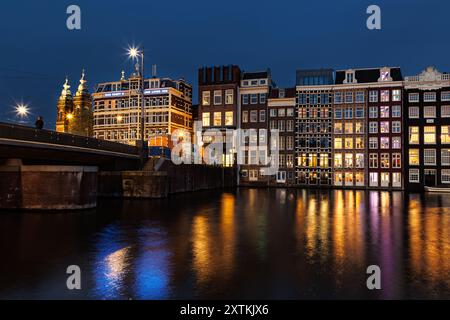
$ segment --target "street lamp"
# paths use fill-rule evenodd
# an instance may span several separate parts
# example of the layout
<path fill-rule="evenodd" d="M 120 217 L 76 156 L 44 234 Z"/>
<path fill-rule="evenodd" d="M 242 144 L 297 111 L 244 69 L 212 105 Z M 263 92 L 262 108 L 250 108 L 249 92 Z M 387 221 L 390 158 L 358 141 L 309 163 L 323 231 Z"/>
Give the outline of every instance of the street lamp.
<path fill-rule="evenodd" d="M 29 114 L 29 110 L 28 106 L 22 104 L 15 106 L 16 113 L 18 116 L 22 118 L 27 116 Z"/>
<path fill-rule="evenodd" d="M 144 137 L 145 117 L 144 94 L 144 83 L 145 85 L 144 76 L 144 49 L 141 50 L 135 47 L 130 47 L 128 50 L 128 54 L 130 58 L 138 60 L 140 57 L 141 59 L 141 71 L 140 69 L 141 75 L 141 86 L 139 92 L 141 103 L 140 109 L 141 113 L 141 122 L 140 126 L 141 142 L 142 153 L 141 158 L 141 164 L 143 167 L 145 158 L 144 149 L 144 145 L 145 141 Z"/>

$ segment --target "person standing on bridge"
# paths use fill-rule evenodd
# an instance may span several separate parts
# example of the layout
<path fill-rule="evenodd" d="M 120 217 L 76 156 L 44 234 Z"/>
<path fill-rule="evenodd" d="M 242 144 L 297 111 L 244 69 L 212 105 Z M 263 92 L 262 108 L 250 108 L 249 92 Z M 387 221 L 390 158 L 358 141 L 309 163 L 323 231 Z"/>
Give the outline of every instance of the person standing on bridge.
<path fill-rule="evenodd" d="M 44 122 L 42 116 L 38 116 L 38 117 L 35 123 L 35 127 L 40 130 L 43 129 L 44 125 Z"/>

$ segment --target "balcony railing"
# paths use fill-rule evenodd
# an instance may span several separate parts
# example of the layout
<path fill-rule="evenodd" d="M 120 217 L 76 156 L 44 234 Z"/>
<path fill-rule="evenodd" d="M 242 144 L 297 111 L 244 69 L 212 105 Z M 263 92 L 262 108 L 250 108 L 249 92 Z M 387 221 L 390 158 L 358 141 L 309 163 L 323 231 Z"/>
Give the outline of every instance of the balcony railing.
<path fill-rule="evenodd" d="M 67 146 L 71 146 L 122 153 L 133 155 L 138 155 L 139 151 L 137 147 L 114 142 L 70 134 L 47 130 L 41 130 L 21 125 L 4 123 L 0 123 L 0 138 L 5 139 L 27 141 Z"/>

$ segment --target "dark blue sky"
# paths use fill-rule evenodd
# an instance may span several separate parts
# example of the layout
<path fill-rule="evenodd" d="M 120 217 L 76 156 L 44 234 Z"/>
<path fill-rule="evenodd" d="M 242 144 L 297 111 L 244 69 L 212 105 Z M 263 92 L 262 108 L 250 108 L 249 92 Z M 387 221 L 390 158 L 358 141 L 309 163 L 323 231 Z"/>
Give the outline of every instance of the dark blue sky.
<path fill-rule="evenodd" d="M 152 63 L 158 65 L 158 76 L 183 77 L 196 86 L 197 68 L 204 65 L 237 64 L 246 70 L 260 70 L 270 66 L 275 81 L 280 86 L 293 86 L 295 81 L 295 69 L 300 68 L 332 67 L 336 69 L 353 67 L 402 66 L 404 76 L 416 74 L 429 65 L 434 65 L 442 71 L 450 71 L 450 18 L 450 2 L 442 0 L 337 0 L 292 1 L 242 0 L 213 1 L 209 0 L 181 1 L 177 0 L 167 1 L 137 0 L 117 1 L 17 0 L 2 2 L 0 16 L 2 35 L 0 43 L 0 121 L 15 120 L 13 109 L 15 102 L 28 102 L 33 113 L 29 120 L 42 113 L 49 127 L 54 125 L 57 99 L 66 74 L 70 77 L 72 91 L 76 90 L 82 68 L 86 69 L 90 90 L 99 82 L 118 80 L 122 69 L 130 73 L 131 65 L 124 53 L 128 43 L 145 45 L 148 72 Z M 66 7 L 71 4 L 78 4 L 82 10 L 82 31 L 69 31 L 66 27 Z M 366 28 L 366 8 L 371 4 L 378 4 L 382 10 L 382 31 L 371 31 Z"/>

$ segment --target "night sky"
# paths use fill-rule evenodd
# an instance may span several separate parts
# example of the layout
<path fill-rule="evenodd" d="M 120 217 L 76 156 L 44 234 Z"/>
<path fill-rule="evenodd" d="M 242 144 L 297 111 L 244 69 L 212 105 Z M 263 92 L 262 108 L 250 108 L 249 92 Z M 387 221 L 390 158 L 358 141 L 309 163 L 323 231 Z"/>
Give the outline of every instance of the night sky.
<path fill-rule="evenodd" d="M 158 64 L 158 76 L 183 77 L 196 87 L 198 67 L 209 65 L 238 64 L 243 70 L 256 71 L 270 67 L 277 86 L 293 86 L 295 82 L 295 69 L 329 67 L 336 69 L 362 67 L 401 66 L 404 75 L 415 75 L 429 65 L 434 65 L 442 71 L 450 71 L 450 2 L 442 0 L 359 0 L 269 1 L 265 0 L 189 1 L 158 1 L 146 0 L 108 1 L 17 0 L 1 2 L 0 17 L 2 36 L 0 42 L 0 121 L 17 121 L 13 106 L 20 102 L 28 103 L 32 113 L 27 121 L 32 124 L 37 115 L 43 115 L 48 127 L 54 127 L 57 99 L 61 91 L 65 76 L 69 76 L 72 92 L 76 91 L 82 68 L 86 69 L 91 92 L 96 83 L 119 80 L 122 68 L 129 74 L 132 66 L 125 53 L 129 44 L 145 45 L 147 75 L 150 75 L 151 65 Z M 66 8 L 72 4 L 80 5 L 82 12 L 82 31 L 69 31 L 66 27 Z M 380 5 L 382 12 L 382 30 L 373 31 L 366 29 L 366 8 L 372 4 Z"/>

